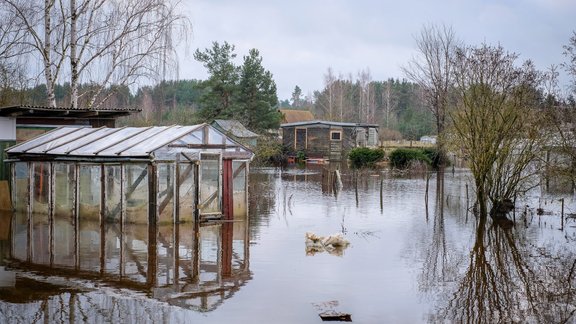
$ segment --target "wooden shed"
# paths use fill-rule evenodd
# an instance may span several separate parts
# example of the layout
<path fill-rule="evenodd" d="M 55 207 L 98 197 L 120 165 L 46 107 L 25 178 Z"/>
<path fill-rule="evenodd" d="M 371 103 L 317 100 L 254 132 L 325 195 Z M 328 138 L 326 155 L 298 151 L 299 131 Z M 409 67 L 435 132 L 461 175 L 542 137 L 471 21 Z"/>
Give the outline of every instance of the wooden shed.
<path fill-rule="evenodd" d="M 374 124 L 337 122 L 316 120 L 310 121 L 281 124 L 283 143 L 294 155 L 301 151 L 309 158 L 322 159 L 334 161 L 341 161 L 346 159 L 348 153 L 352 148 L 359 147 L 375 147 L 378 143 L 378 125 Z"/>

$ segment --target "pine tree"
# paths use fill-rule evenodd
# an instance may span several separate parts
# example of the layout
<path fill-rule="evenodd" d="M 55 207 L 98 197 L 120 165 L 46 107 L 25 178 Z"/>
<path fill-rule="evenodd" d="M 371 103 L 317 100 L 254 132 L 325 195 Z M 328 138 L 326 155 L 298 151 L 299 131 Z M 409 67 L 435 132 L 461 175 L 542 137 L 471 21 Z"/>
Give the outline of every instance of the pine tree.
<path fill-rule="evenodd" d="M 248 56 L 244 56 L 244 62 L 241 68 L 239 88 L 240 87 L 238 111 L 235 115 L 246 127 L 257 132 L 261 132 L 279 127 L 281 116 L 277 109 L 278 100 L 276 86 L 271 73 L 262 67 L 262 59 L 257 49 L 251 49 Z"/>

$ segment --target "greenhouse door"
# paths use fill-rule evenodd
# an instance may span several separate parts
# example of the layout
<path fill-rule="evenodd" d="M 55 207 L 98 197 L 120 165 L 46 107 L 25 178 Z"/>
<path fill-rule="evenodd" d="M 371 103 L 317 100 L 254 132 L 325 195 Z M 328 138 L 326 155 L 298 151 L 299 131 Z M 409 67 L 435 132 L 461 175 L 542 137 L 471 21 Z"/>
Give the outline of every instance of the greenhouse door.
<path fill-rule="evenodd" d="M 199 213 L 201 219 L 214 218 L 219 218 L 222 216 L 221 203 L 221 191 L 220 180 L 221 160 L 219 154 L 201 154 L 200 160 L 199 181 Z"/>

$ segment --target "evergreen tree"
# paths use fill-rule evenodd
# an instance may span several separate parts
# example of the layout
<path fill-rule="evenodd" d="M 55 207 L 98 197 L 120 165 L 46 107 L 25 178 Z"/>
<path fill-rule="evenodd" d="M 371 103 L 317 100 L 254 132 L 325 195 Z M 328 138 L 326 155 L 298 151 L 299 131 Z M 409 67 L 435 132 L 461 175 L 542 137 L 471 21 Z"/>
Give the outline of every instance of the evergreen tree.
<path fill-rule="evenodd" d="M 251 49 L 248 56 L 244 56 L 244 62 L 240 74 L 238 106 L 238 110 L 235 116 L 248 128 L 258 132 L 279 127 L 281 116 L 277 109 L 278 102 L 276 86 L 271 73 L 262 67 L 262 59 L 257 49 Z"/>
<path fill-rule="evenodd" d="M 202 62 L 207 69 L 210 76 L 203 84 L 205 90 L 200 100 L 200 107 L 199 114 L 202 119 L 208 122 L 218 118 L 223 118 L 225 119 L 233 117 L 235 100 L 238 91 L 239 69 L 232 61 L 236 56 L 234 52 L 235 46 L 225 42 L 221 45 L 217 42 L 213 42 L 212 48 L 202 51 L 198 50 L 194 53 L 194 57 L 197 61 Z"/>
<path fill-rule="evenodd" d="M 292 94 L 292 99 L 291 97 L 293 107 L 299 107 L 302 105 L 302 101 L 301 96 L 302 96 L 302 92 L 301 88 L 297 85 L 296 85 Z"/>

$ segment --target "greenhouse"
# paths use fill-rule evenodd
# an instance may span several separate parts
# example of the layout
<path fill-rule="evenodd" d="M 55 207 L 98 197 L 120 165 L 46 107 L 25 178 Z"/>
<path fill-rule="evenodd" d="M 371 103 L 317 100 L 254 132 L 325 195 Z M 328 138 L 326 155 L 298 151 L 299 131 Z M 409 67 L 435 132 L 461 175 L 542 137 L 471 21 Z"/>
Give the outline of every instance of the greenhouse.
<path fill-rule="evenodd" d="M 101 128 L 81 127 L 62 127 L 40 136 L 7 149 L 8 161 L 11 165 L 11 181 L 13 208 L 18 214 L 32 222 L 65 219 L 97 219 L 107 222 L 143 224 L 172 223 L 230 218 L 247 213 L 247 182 L 248 166 L 253 154 L 250 150 L 227 137 L 208 124 L 189 126 Z"/>

